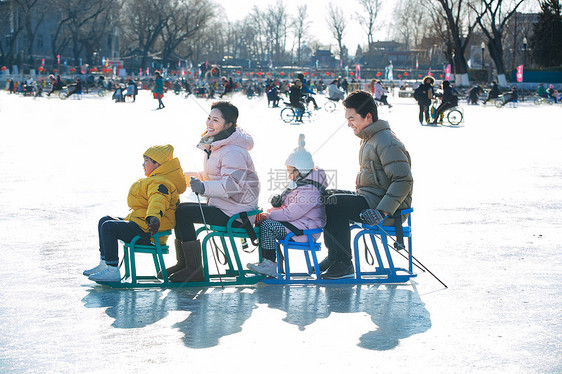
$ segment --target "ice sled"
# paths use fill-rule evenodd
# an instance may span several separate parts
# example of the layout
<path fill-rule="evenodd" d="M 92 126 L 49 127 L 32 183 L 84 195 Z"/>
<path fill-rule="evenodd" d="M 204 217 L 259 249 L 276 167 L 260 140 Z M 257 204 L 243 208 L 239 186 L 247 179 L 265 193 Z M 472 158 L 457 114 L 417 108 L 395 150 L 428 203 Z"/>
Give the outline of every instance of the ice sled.
<path fill-rule="evenodd" d="M 256 274 L 243 268 L 239 250 L 241 239 L 252 239 L 246 228 L 233 227 L 234 221 L 241 218 L 240 213 L 231 217 L 226 226 L 204 225 L 197 230 L 198 237 L 202 237 L 202 249 L 204 281 L 180 283 L 169 282 L 163 257 L 169 250 L 168 245 L 161 245 L 158 238 L 162 236 L 172 235 L 170 231 L 160 232 L 154 235 L 155 245 L 139 245 L 135 243 L 140 237 L 136 237 L 129 243 L 123 243 L 125 275 L 121 282 L 98 282 L 114 288 L 141 288 L 208 287 L 250 285 L 260 282 L 272 285 L 379 284 L 404 283 L 417 276 L 413 268 L 412 224 L 411 217 L 413 208 L 401 210 L 400 214 L 408 214 L 408 218 L 402 226 L 404 249 L 397 249 L 395 245 L 397 238 L 397 228 L 393 226 L 370 226 L 364 223 L 351 223 L 355 275 L 351 278 L 331 280 L 321 279 L 317 254 L 321 248 L 321 243 L 314 241 L 312 235 L 324 232 L 320 228 L 312 230 L 303 230 L 303 234 L 309 238 L 307 242 L 297 242 L 292 239 L 295 234 L 291 232 L 278 242 L 280 246 L 278 253 L 278 276 L 274 278 Z M 162 280 L 155 275 L 137 275 L 135 254 L 151 254 L 153 258 L 155 274 L 162 270 Z M 296 250 L 303 253 L 306 265 L 306 272 L 293 272 L 291 259 Z M 367 246 L 368 238 L 374 255 L 372 263 L 361 257 L 361 248 Z M 395 266 L 393 255 L 400 255 L 407 260 L 407 269 Z M 222 270 L 217 263 L 220 252 L 224 260 Z M 260 251 L 256 250 L 254 256 L 259 263 L 262 259 Z M 250 216 L 259 214 L 262 210 L 256 210 L 245 213 Z M 259 237 L 259 227 L 253 227 L 254 237 Z M 221 244 L 215 244 L 216 238 Z"/>
<path fill-rule="evenodd" d="M 392 226 L 372 226 L 362 223 L 353 223 L 350 228 L 353 235 L 353 230 L 359 230 L 353 238 L 354 267 L 355 271 L 354 277 L 341 279 L 321 279 L 316 252 L 320 251 L 320 243 L 313 243 L 312 234 L 323 231 L 322 229 L 310 230 L 304 230 L 303 234 L 308 235 L 308 243 L 300 243 L 289 240 L 294 234 L 290 233 L 282 240 L 277 241 L 283 249 L 284 262 L 278 258 L 279 274 L 277 278 L 266 278 L 262 281 L 267 284 L 311 284 L 322 285 L 339 284 L 404 283 L 418 274 L 413 273 L 411 215 L 414 209 L 410 208 L 402 211 L 398 214 L 409 214 L 406 223 L 402 225 L 403 237 L 406 241 L 402 254 L 392 246 L 397 238 L 396 228 Z M 289 259 L 290 250 L 299 250 L 304 252 L 308 273 L 291 273 Z M 360 241 L 365 237 L 369 237 L 375 257 L 372 265 L 365 264 L 366 269 L 374 265 L 374 269 L 363 270 L 360 252 L 361 245 Z M 408 269 L 396 267 L 392 256 L 395 250 L 407 259 Z M 284 275 L 279 267 L 282 261 L 285 268 Z M 365 240 L 363 245 L 367 245 Z"/>
<path fill-rule="evenodd" d="M 153 235 L 155 245 L 140 245 L 136 244 L 140 236 L 133 238 L 130 243 L 123 243 L 125 274 L 121 282 L 97 282 L 115 288 L 163 288 L 186 287 L 209 287 L 247 285 L 255 284 L 265 277 L 243 269 L 238 246 L 242 247 L 240 240 L 259 237 L 259 227 L 243 228 L 233 227 L 233 223 L 242 217 L 249 217 L 259 214 L 262 210 L 254 210 L 248 212 L 237 214 L 230 218 L 226 226 L 204 225 L 196 231 L 198 237 L 202 237 L 202 250 L 204 281 L 179 283 L 169 281 L 169 275 L 166 271 L 163 254 L 169 254 L 169 246 L 161 245 L 158 239 L 162 236 L 171 235 L 171 231 L 164 231 Z M 154 275 L 137 275 L 135 255 L 141 253 L 152 254 L 154 264 Z M 224 259 L 224 266 L 219 266 L 218 261 L 219 253 Z M 257 260 L 261 261 L 260 250 L 254 250 Z M 162 271 L 162 279 L 157 277 L 157 273 Z M 215 239 L 220 240 L 220 247 L 215 243 Z M 247 230 L 253 230 L 253 235 Z M 210 257 L 213 263 L 209 263 Z"/>

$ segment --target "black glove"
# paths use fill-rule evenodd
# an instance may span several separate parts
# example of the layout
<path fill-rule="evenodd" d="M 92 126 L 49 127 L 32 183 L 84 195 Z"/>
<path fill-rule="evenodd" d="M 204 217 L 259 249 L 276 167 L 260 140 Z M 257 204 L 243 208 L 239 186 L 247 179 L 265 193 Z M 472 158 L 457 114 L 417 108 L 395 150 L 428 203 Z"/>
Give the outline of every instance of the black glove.
<path fill-rule="evenodd" d="M 281 196 L 282 195 L 275 195 L 271 197 L 270 201 L 272 206 L 276 208 L 278 208 L 282 206 L 283 204 L 283 200 Z"/>
<path fill-rule="evenodd" d="M 150 216 L 146 218 L 146 221 L 148 225 L 148 231 L 152 234 L 153 234 L 157 233 L 160 227 L 160 222 L 158 218 L 153 216 Z"/>
<path fill-rule="evenodd" d="M 359 216 L 363 221 L 365 223 L 370 226 L 374 226 L 378 225 L 385 219 L 385 215 L 378 210 L 374 209 L 366 209 L 361 212 Z"/>
<path fill-rule="evenodd" d="M 192 177 L 191 176 L 190 183 L 192 191 L 193 192 L 197 194 L 204 194 L 205 190 L 204 184 L 199 179 Z"/>

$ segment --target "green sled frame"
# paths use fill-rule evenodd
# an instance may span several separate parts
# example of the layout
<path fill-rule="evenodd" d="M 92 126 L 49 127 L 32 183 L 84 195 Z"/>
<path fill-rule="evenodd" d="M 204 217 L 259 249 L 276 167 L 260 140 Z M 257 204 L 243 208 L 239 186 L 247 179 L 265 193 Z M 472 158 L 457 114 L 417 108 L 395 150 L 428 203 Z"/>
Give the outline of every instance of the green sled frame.
<path fill-rule="evenodd" d="M 166 270 L 163 255 L 169 253 L 169 246 L 160 244 L 159 237 L 172 235 L 171 230 L 159 232 L 153 235 L 154 245 L 142 245 L 136 244 L 140 236 L 133 238 L 130 243 L 123 243 L 125 275 L 120 282 L 97 282 L 113 288 L 139 289 L 150 288 L 198 288 L 254 285 L 266 277 L 244 269 L 239 255 L 236 239 L 250 239 L 246 229 L 233 227 L 233 223 L 240 218 L 240 214 L 235 214 L 229 220 L 226 226 L 204 225 L 196 231 L 198 237 L 204 234 L 202 242 L 202 250 L 204 281 L 200 282 L 170 282 Z M 141 253 L 152 255 L 156 274 L 162 271 L 162 280 L 155 275 L 137 275 L 135 255 Z M 227 269 L 213 274 L 210 272 L 208 253 L 218 247 L 214 243 L 216 237 L 220 240 Z M 247 212 L 248 217 L 257 215 L 263 211 L 259 209 Z M 255 234 L 259 239 L 259 227 L 253 227 Z M 260 250 L 257 251 L 259 262 L 262 260 Z M 217 261 L 218 253 L 212 253 L 212 257 Z"/>

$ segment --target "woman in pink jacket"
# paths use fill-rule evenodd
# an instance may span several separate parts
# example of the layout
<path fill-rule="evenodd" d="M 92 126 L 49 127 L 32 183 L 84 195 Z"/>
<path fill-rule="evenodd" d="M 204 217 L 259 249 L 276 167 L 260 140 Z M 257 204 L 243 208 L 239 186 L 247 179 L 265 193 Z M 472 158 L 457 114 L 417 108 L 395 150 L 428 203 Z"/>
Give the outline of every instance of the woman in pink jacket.
<path fill-rule="evenodd" d="M 258 264 L 247 264 L 248 269 L 254 272 L 270 276 L 277 277 L 277 266 L 276 259 L 277 239 L 282 239 L 290 232 L 296 233 L 300 230 L 323 228 L 326 223 L 326 214 L 322 199 L 322 195 L 327 185 L 327 179 L 324 170 L 315 167 L 311 154 L 304 147 L 305 143 L 303 133 L 299 137 L 299 146 L 293 150 L 286 161 L 286 165 L 290 181 L 289 186 L 282 194 L 272 197 L 271 201 L 273 208 L 269 209 L 266 213 L 262 213 L 256 217 L 256 224 L 260 224 L 260 246 L 264 260 Z M 308 240 L 305 235 L 294 236 L 292 240 L 303 242 Z M 320 234 L 316 234 L 312 237 L 317 240 Z"/>
<path fill-rule="evenodd" d="M 227 222 L 232 215 L 251 210 L 257 209 L 260 186 L 253 162 L 249 152 L 254 146 L 252 137 L 237 126 L 238 110 L 231 102 L 220 101 L 212 104 L 210 113 L 207 120 L 207 129 L 197 147 L 205 152 L 202 172 L 186 172 L 185 176 L 190 179 L 191 189 L 196 194 L 207 197 L 207 205 L 202 205 L 206 223 L 210 225 L 226 226 Z M 199 203 L 181 203 L 176 210 L 176 255 L 179 262 L 167 270 L 172 282 L 192 282 L 203 281 L 201 243 L 197 240 L 194 223 L 204 223 Z"/>

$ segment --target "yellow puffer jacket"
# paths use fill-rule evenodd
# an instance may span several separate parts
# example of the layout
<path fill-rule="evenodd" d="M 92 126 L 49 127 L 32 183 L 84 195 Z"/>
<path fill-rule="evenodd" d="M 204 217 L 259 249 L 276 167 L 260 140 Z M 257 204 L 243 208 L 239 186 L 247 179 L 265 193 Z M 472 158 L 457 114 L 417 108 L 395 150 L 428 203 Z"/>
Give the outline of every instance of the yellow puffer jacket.
<path fill-rule="evenodd" d="M 128 205 L 132 211 L 125 219 L 135 223 L 146 232 L 148 232 L 148 226 L 146 222 L 146 217 L 151 216 L 157 217 L 160 221 L 160 227 L 159 231 L 169 230 L 175 228 L 175 214 L 176 208 L 179 203 L 179 195 L 186 191 L 187 185 L 183 170 L 178 159 L 175 158 L 156 168 L 150 176 L 136 181 L 131 187 L 129 191 L 127 201 Z M 161 244 L 165 244 L 167 237 L 161 237 Z"/>

